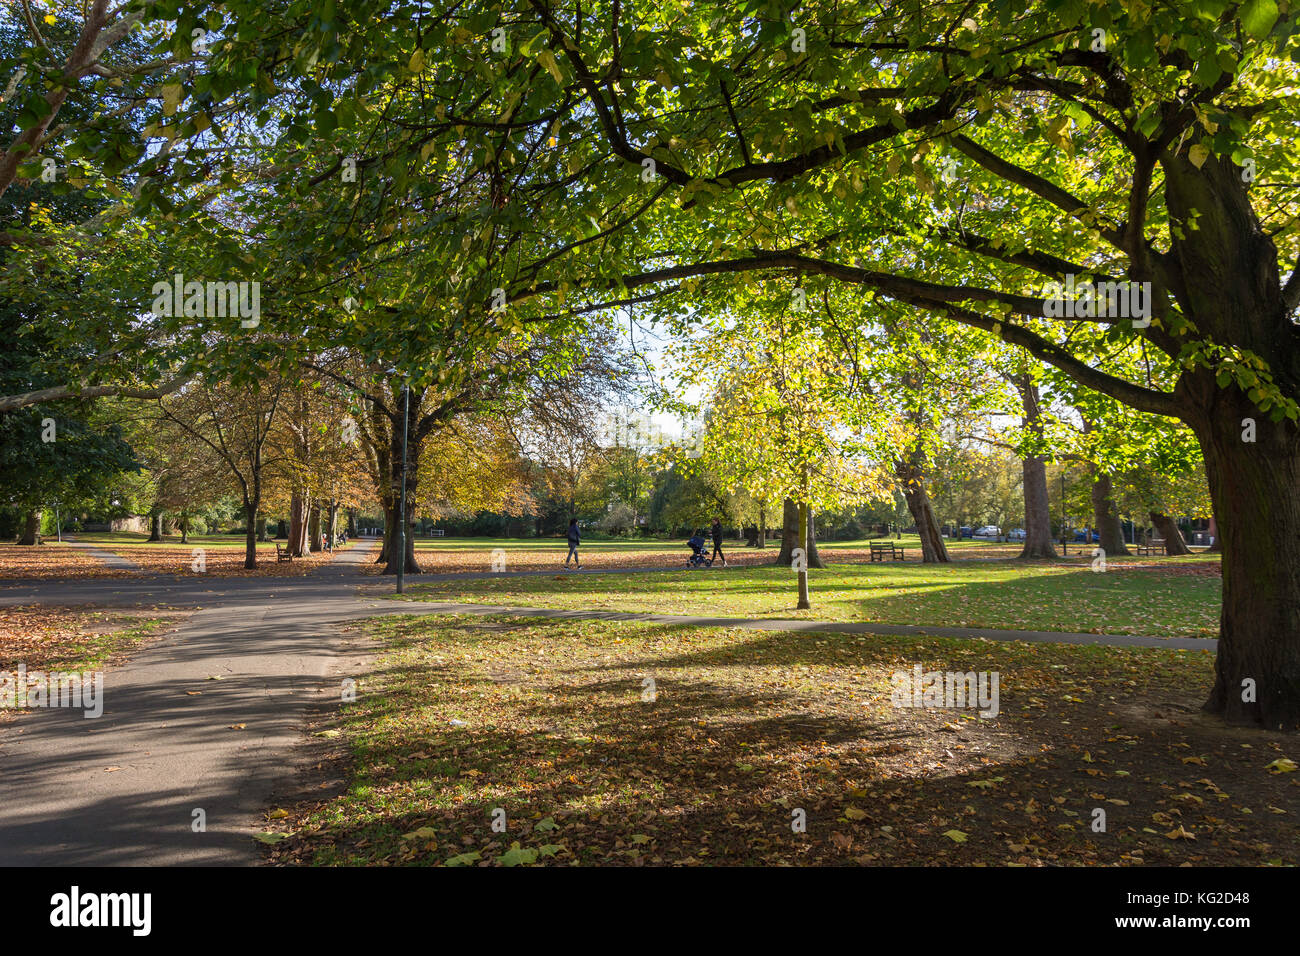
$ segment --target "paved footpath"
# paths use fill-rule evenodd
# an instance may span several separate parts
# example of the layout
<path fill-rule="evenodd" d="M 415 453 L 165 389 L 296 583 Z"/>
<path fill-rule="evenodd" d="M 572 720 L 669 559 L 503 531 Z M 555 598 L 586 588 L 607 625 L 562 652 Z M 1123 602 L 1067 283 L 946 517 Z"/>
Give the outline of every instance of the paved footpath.
<path fill-rule="evenodd" d="M 356 594 L 362 563 L 373 560 L 375 541 L 362 539 L 328 564 L 298 578 L 202 578 L 197 575 L 27 583 L 0 588 L 0 605 L 144 604 L 196 608 L 179 630 L 149 644 L 106 673 L 104 715 L 87 720 L 79 709 L 38 709 L 0 724 L 0 865 L 115 865 L 256 864 L 261 854 L 251 834 L 268 826 L 259 819 L 278 783 L 285 782 L 310 702 L 339 701 L 342 635 L 334 625 L 360 617 L 397 614 L 496 614 L 613 620 L 641 620 L 685 626 L 719 626 L 774 630 L 898 634 L 1215 650 L 1216 641 L 1119 635 L 1074 634 L 833 622 L 681 616 L 388 600 Z M 206 815 L 205 833 L 192 829 L 195 809 Z"/>
<path fill-rule="evenodd" d="M 135 653 L 127 664 L 106 671 L 103 716 L 88 720 L 79 709 L 39 708 L 0 725 L 0 865 L 110 865 L 255 864 L 260 847 L 251 837 L 275 783 L 283 777 L 285 758 L 300 740 L 307 705 L 325 694 L 340 698 L 340 680 L 326 676 L 340 644 L 333 623 L 359 614 L 352 590 L 360 562 L 372 556 L 373 544 L 356 546 L 304 579 L 278 579 L 271 592 L 236 586 L 237 600 L 198 610 L 177 631 Z M 214 591 L 191 579 L 185 588 L 131 581 L 127 593 L 114 581 L 116 597 L 141 601 L 140 591 L 174 592 L 175 604 L 206 604 Z M 62 603 L 100 603 L 93 590 Z M 206 832 L 193 831 L 194 810 L 205 813 Z M 305 582 L 300 590 L 281 586 L 289 580 Z"/>

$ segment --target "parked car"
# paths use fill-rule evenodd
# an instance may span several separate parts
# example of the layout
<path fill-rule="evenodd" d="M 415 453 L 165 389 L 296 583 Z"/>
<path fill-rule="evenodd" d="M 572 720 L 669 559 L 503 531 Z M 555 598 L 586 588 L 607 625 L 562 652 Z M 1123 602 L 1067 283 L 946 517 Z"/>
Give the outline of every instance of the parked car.
<path fill-rule="evenodd" d="M 973 531 L 971 527 L 967 526 L 961 526 L 959 530 L 959 539 L 971 538 L 973 535 Z"/>
<path fill-rule="evenodd" d="M 1011 540 L 1024 540 L 1028 537 L 1024 528 L 1013 528 L 1008 534 L 1008 538 Z"/>
<path fill-rule="evenodd" d="M 974 538 L 987 539 L 995 539 L 1001 536 L 1000 529 L 996 526 L 983 526 L 976 530 L 973 535 Z"/>

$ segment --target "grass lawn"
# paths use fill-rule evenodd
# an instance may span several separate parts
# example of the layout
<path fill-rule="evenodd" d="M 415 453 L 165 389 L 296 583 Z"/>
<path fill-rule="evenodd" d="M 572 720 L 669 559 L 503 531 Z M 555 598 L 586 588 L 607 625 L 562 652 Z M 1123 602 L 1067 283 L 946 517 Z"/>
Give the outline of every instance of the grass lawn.
<path fill-rule="evenodd" d="M 930 565 L 915 563 L 837 564 L 809 572 L 813 609 L 796 612 L 796 578 L 787 568 L 761 567 L 634 574 L 511 576 L 427 582 L 412 578 L 407 597 L 413 599 L 587 610 L 608 610 L 758 618 L 769 617 L 921 625 L 1199 637 L 1216 637 L 1221 593 L 1217 556 L 1111 561 L 1105 574 L 1092 571 L 1086 558 L 1072 565 L 1030 564 L 1004 560 Z"/>
<path fill-rule="evenodd" d="M 381 657 L 335 725 L 319 731 L 325 773 L 342 778 L 334 794 L 267 811 L 268 856 L 278 863 L 451 865 L 588 864 L 1142 865 L 1300 863 L 1300 774 L 1285 769 L 1297 755 L 1294 735 L 1225 728 L 1197 710 L 1211 681 L 1213 658 L 1208 652 L 785 633 L 614 622 L 424 616 L 363 621 L 350 626 L 382 647 Z M 1000 714 L 985 720 L 973 710 L 892 707 L 891 674 L 918 664 L 933 670 L 998 672 Z M 1106 832 L 1093 832 L 1097 809 L 1105 810 Z"/>

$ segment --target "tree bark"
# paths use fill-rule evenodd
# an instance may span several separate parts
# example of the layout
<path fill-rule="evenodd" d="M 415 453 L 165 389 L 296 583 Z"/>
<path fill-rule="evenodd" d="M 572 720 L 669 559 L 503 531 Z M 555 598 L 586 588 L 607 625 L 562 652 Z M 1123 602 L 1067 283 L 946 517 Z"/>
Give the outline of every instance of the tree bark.
<path fill-rule="evenodd" d="M 1024 485 L 1026 541 L 1019 558 L 1024 559 L 1054 558 L 1058 556 L 1051 537 L 1051 522 L 1045 462 L 1041 456 L 1032 456 L 1023 460 L 1023 481 Z"/>
<path fill-rule="evenodd" d="M 920 535 L 923 563 L 951 563 L 932 505 L 925 488 L 921 469 L 915 453 L 908 459 L 899 458 L 895 464 L 895 477 L 900 482 L 906 504 Z"/>
<path fill-rule="evenodd" d="M 792 499 L 786 498 L 783 503 L 782 541 L 781 548 L 775 563 L 788 568 L 793 560 L 793 550 L 796 546 L 799 532 L 799 516 L 797 507 Z"/>
<path fill-rule="evenodd" d="M 798 609 L 811 609 L 807 565 L 799 569 L 797 573 L 798 581 Z M 805 502 L 798 505 L 797 540 L 808 541 L 811 525 L 809 518 L 809 505 Z"/>
<path fill-rule="evenodd" d="M 419 414 L 419 402 L 411 402 L 411 413 L 406 442 L 408 463 L 406 476 L 405 553 L 404 574 L 417 574 L 422 572 L 415 555 L 414 538 L 411 532 L 418 484 L 418 465 L 422 449 L 422 440 L 418 438 L 416 430 Z M 402 480 L 403 461 L 402 456 L 402 428 L 393 427 L 390 454 L 390 483 L 391 503 L 385 502 L 386 520 L 384 554 L 385 566 L 382 574 L 397 574 L 397 566 L 395 545 Z"/>
<path fill-rule="evenodd" d="M 246 548 L 244 568 L 253 571 L 257 566 L 257 544 L 256 529 L 258 509 L 258 503 L 246 501 L 244 507 L 246 518 L 245 544 Z"/>
<path fill-rule="evenodd" d="M 35 546 L 39 541 L 39 534 L 42 512 L 38 509 L 27 511 L 24 530 L 17 543 L 26 546 Z"/>
<path fill-rule="evenodd" d="M 323 550 L 321 513 L 322 507 L 319 501 L 313 501 L 308 524 L 309 528 L 309 546 L 311 552 L 319 552 Z"/>
<path fill-rule="evenodd" d="M 190 524 L 190 520 L 187 512 L 182 514 L 180 522 L 181 538 L 181 544 L 188 544 L 188 535 Z"/>
<path fill-rule="evenodd" d="M 815 531 L 815 516 L 811 506 L 807 506 L 807 523 L 806 532 L 804 536 L 806 552 L 809 568 L 825 569 L 825 565 L 820 557 L 817 545 Z"/>
<path fill-rule="evenodd" d="M 289 501 L 289 541 L 286 546 L 295 558 L 302 558 L 307 552 L 307 512 L 309 504 L 306 492 L 294 492 L 294 496 Z"/>
<path fill-rule="evenodd" d="M 1127 556 L 1131 554 L 1124 541 L 1120 519 L 1117 508 L 1112 496 L 1112 481 L 1109 475 L 1094 466 L 1094 479 L 1091 491 L 1091 498 L 1094 516 L 1094 527 L 1098 529 L 1100 546 L 1107 556 Z"/>
<path fill-rule="evenodd" d="M 1215 684 L 1205 707 L 1229 721 L 1290 729 L 1300 728 L 1300 427 L 1290 421 L 1268 422 L 1235 387 L 1219 391 L 1216 412 L 1201 438 L 1216 521 L 1216 543 L 1222 542 L 1222 604 Z M 1241 441 L 1241 420 L 1253 416 L 1259 423 L 1256 444 Z M 1255 701 L 1243 700 L 1248 679 L 1255 685 Z M 1214 389 L 1212 378 L 1205 388 Z"/>
<path fill-rule="evenodd" d="M 162 512 L 156 509 L 151 512 L 150 531 L 148 542 L 160 542 L 163 540 L 162 531 Z"/>
<path fill-rule="evenodd" d="M 1169 556 L 1187 555 L 1191 553 L 1175 521 L 1165 514 L 1151 511 L 1149 516 L 1158 534 L 1164 539 L 1166 552 Z"/>
<path fill-rule="evenodd" d="M 269 540 L 267 530 L 267 519 L 264 517 L 259 517 L 257 521 L 257 540 L 260 542 L 265 542 Z"/>
<path fill-rule="evenodd" d="M 1022 466 L 1026 540 L 1019 559 L 1053 559 L 1058 556 L 1051 537 L 1051 521 L 1045 461 L 1042 456 L 1032 455 L 1023 460 Z M 1027 373 L 1016 377 L 1016 384 L 1021 396 L 1024 413 L 1023 423 L 1027 429 L 1039 436 L 1043 434 L 1043 428 L 1039 389 Z"/>

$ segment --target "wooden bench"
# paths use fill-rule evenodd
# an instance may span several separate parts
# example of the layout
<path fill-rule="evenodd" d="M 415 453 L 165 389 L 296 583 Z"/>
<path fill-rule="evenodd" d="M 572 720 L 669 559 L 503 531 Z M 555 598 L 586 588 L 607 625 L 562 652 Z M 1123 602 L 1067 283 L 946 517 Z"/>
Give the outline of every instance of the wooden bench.
<path fill-rule="evenodd" d="M 1140 544 L 1135 546 L 1136 553 L 1140 556 L 1159 555 L 1167 555 L 1166 543 L 1164 539 L 1152 539 L 1146 544 Z"/>
<path fill-rule="evenodd" d="M 887 555 L 890 559 L 899 560 L 905 560 L 905 549 L 892 543 L 885 544 L 881 543 L 870 543 L 870 561 L 873 562 L 886 560 Z"/>
<path fill-rule="evenodd" d="M 275 545 L 277 563 L 284 563 L 291 562 L 292 556 L 290 549 L 277 543 Z"/>

